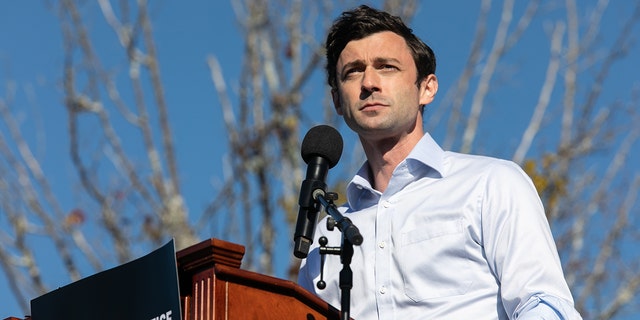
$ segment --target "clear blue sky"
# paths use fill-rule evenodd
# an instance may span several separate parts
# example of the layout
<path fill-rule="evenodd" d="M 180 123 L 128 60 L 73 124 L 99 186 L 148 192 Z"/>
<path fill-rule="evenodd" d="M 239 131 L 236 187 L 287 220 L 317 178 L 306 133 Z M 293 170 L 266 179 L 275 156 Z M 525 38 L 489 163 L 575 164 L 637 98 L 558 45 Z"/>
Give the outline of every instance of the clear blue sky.
<path fill-rule="evenodd" d="M 222 182 L 222 159 L 226 146 L 226 136 L 217 99 L 206 63 L 207 56 L 213 54 L 217 56 L 230 83 L 238 82 L 242 40 L 229 1 L 200 1 L 187 2 L 171 1 L 153 1 L 152 14 L 165 90 L 174 131 L 183 191 L 190 212 L 196 219 L 214 195 L 216 183 Z M 44 135 L 26 135 L 37 148 L 33 151 L 41 158 L 41 163 L 65 209 L 74 208 L 76 199 L 74 193 L 76 177 L 69 160 L 66 118 L 60 87 L 63 54 L 59 19 L 45 5 L 51 1 L 22 1 L 0 0 L 0 97 L 7 97 L 11 89 L 5 87 L 9 81 L 15 90 L 15 98 L 12 107 L 15 114 L 22 119 L 24 132 L 45 131 Z M 524 127 L 540 88 L 527 88 L 528 81 L 538 84 L 544 75 L 544 67 L 530 63 L 530 51 L 540 46 L 540 54 L 548 55 L 548 37 L 545 30 L 544 20 L 551 21 L 555 17 L 549 16 L 533 26 L 526 35 L 534 47 L 520 48 L 509 53 L 509 60 L 514 68 L 522 70 L 520 79 L 510 79 L 503 89 L 491 95 L 486 104 L 497 106 L 482 119 L 492 123 L 480 132 L 481 139 L 491 139 L 493 148 L 477 151 L 483 153 L 508 158 L 513 155 L 504 150 L 512 150 L 519 137 L 503 134 L 517 127 Z M 433 47 L 438 57 L 438 74 L 442 95 L 453 86 L 467 58 L 480 1 L 423 1 L 411 25 L 417 34 Z M 108 52 L 115 36 L 105 25 L 96 5 L 92 5 L 87 16 L 89 28 L 109 41 L 97 43 L 97 52 Z M 638 83 L 639 53 L 635 47 L 635 58 L 613 69 L 619 84 Z M 3 274 L 0 278 L 0 318 L 23 315 L 8 289 Z M 628 98 L 628 85 L 614 85 L 607 90 L 607 99 Z M 609 10 L 611 15 L 621 15 L 632 6 L 625 1 L 616 1 Z M 305 89 L 321 99 L 325 88 L 320 74 L 312 87 Z M 289 255 L 290 234 L 281 234 L 278 246 Z M 46 279 L 53 286 L 63 286 L 67 280 Z M 346 130 L 341 131 L 352 145 L 353 139 Z M 444 135 L 441 130 L 432 133 L 438 139 Z"/>

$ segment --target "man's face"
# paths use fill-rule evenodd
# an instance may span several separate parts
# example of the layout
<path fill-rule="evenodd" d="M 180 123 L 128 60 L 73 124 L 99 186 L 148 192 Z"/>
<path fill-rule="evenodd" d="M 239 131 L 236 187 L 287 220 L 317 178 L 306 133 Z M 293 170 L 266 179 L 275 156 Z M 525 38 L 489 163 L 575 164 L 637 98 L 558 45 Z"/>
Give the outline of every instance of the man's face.
<path fill-rule="evenodd" d="M 416 85 L 417 71 L 410 49 L 402 37 L 392 32 L 380 32 L 359 40 L 349 42 L 339 56 L 336 67 L 337 89 L 332 92 L 335 107 L 338 114 L 343 116 L 348 126 L 362 138 L 383 139 L 409 134 L 417 129 L 422 133 L 422 118 L 419 105 L 430 103 L 437 88 L 437 80 L 433 74 L 420 82 L 420 86 Z"/>

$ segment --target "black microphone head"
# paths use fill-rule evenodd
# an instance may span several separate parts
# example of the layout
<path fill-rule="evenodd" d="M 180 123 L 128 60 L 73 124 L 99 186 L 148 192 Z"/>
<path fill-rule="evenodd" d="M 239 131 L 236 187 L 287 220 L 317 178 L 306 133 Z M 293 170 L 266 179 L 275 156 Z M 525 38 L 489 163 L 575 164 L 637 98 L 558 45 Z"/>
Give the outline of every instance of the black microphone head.
<path fill-rule="evenodd" d="M 343 146 L 343 140 L 339 132 L 331 126 L 325 125 L 319 125 L 310 129 L 305 136 L 302 142 L 301 149 L 301 155 L 306 164 L 314 157 L 321 157 L 328 160 L 330 168 L 334 167 L 339 161 L 341 157 Z"/>

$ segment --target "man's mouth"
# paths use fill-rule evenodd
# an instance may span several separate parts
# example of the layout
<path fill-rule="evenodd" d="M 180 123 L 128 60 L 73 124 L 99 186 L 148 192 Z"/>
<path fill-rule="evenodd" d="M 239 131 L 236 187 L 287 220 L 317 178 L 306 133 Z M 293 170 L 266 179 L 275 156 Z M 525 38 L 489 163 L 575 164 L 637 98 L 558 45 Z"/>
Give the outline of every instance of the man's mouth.
<path fill-rule="evenodd" d="M 359 110 L 362 111 L 371 111 L 382 108 L 386 107 L 386 104 L 385 104 L 381 102 L 368 102 L 361 106 Z"/>

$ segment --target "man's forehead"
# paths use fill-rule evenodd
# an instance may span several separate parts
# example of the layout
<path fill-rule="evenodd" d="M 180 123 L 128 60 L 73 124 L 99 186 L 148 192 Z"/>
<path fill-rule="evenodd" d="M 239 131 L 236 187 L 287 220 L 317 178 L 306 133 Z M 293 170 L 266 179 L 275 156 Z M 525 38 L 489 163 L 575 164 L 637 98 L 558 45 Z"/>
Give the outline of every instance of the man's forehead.
<path fill-rule="evenodd" d="M 404 38 L 390 31 L 376 33 L 364 38 L 350 41 L 341 52 L 338 59 L 338 63 L 346 64 L 347 63 L 360 60 L 365 61 L 401 60 L 404 58 L 411 58 L 411 52 Z"/>

